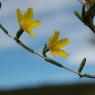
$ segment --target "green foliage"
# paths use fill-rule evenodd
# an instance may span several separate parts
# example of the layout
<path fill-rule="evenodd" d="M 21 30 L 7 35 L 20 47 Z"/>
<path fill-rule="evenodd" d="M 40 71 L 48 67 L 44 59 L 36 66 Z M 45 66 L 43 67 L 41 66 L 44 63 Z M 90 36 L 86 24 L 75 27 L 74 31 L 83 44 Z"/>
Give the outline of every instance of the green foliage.
<path fill-rule="evenodd" d="M 74 13 L 83 23 L 83 20 L 81 14 L 77 11 L 75 11 Z"/>

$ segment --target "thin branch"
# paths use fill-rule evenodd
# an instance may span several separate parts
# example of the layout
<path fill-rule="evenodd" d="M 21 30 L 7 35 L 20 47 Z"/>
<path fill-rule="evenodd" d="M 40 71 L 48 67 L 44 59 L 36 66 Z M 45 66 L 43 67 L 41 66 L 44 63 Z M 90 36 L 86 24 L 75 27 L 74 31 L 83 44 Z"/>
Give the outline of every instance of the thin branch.
<path fill-rule="evenodd" d="M 9 33 L 0 23 L 0 27 L 6 35 L 16 42 L 16 43 L 25 49 L 29 52 L 38 56 L 48 62 L 61 68 L 65 68 L 64 69 L 74 73 L 80 76 L 80 78 L 84 77 L 89 78 L 95 78 L 95 75 L 85 74 L 80 73 L 77 71 L 75 71 L 72 69 L 63 65 L 56 61 L 47 57 L 48 56 L 44 56 L 34 51 L 34 50 L 27 46 L 21 41 L 17 39 L 10 34 Z"/>
<path fill-rule="evenodd" d="M 95 33 L 95 26 L 93 22 L 94 22 L 95 10 L 95 3 L 94 1 L 92 5 L 86 13 L 85 10 L 84 10 L 82 6 L 82 11 L 85 11 L 80 14 L 78 11 L 76 11 L 74 12 L 78 19 L 84 23 L 84 25 L 85 25 L 89 28 L 90 28 L 93 33 Z"/>
<path fill-rule="evenodd" d="M 86 26 L 94 33 L 95 33 L 95 28 L 93 24 L 93 27 L 90 26 L 82 20 L 76 15 L 79 20 Z"/>

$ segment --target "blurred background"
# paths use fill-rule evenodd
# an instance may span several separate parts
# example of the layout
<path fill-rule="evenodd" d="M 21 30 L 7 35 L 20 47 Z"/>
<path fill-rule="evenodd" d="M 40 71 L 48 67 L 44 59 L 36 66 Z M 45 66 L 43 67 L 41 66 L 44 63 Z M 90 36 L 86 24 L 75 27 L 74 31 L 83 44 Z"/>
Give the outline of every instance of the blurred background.
<path fill-rule="evenodd" d="M 19 28 L 16 17 L 16 8 L 20 8 L 24 13 L 27 8 L 32 7 L 34 11 L 34 19 L 39 19 L 41 22 L 41 26 L 35 29 L 33 29 L 33 32 L 35 32 L 35 39 L 31 38 L 25 31 L 21 38 L 22 41 L 26 44 L 31 47 L 36 51 L 40 53 L 42 52 L 42 47 L 43 49 L 44 44 L 48 42 L 48 38 L 53 34 L 55 30 L 57 30 L 61 32 L 60 38 L 68 38 L 70 39 L 70 43 L 65 49 L 69 54 L 69 58 L 65 59 L 59 57 L 55 57 L 49 54 L 47 55 L 52 58 L 69 67 L 75 69 L 73 70 L 78 70 L 78 68 L 82 59 L 86 57 L 87 59 L 87 63 L 82 73 L 86 73 L 95 74 L 95 34 L 87 27 L 74 15 L 74 11 L 77 10 L 81 12 L 81 7 L 82 7 L 79 1 L 77 0 L 0 0 L 1 3 L 2 1 L 2 7 L 0 11 L 0 22 L 11 34 L 15 36 L 16 33 Z M 50 92 L 56 93 L 55 95 L 57 95 L 56 90 L 57 91 L 59 91 L 60 95 L 61 95 L 61 91 L 65 93 L 64 91 L 68 92 L 68 95 L 71 95 L 68 91 L 72 90 L 70 93 L 75 93 L 76 89 L 80 92 L 81 91 L 87 89 L 86 87 L 88 87 L 88 92 L 92 91 L 93 93 L 94 89 L 89 89 L 90 87 L 95 88 L 94 84 L 95 80 L 95 79 L 91 79 L 85 78 L 80 79 L 79 76 L 75 75 L 75 74 L 60 68 L 48 63 L 36 56 L 31 54 L 17 44 L 4 34 L 2 30 L 0 30 L 0 91 L 10 91 L 27 88 L 32 89 L 42 88 L 43 89 L 50 89 Z M 17 95 L 30 95 L 31 90 L 30 90 L 25 94 L 18 94 L 20 93 L 19 91 Z M 47 93 L 42 94 L 38 93 L 40 94 L 35 94 L 33 95 L 47 95 Z M 37 90 L 32 90 L 37 93 Z M 64 88 L 65 90 L 58 90 Z M 83 95 L 79 93 L 78 93 L 77 95 Z M 52 89 L 51 89 L 51 85 L 54 88 Z M 42 92 L 46 91 L 47 90 L 42 90 Z M 82 90 L 78 90 L 81 88 Z M 12 95 L 14 94 L 10 94 L 8 95 Z M 83 89 L 81 87 L 84 87 L 84 88 Z M 4 94 L 0 94 L 1 95 L 5 94 L 3 93 Z M 95 94 L 90 94 L 93 95 Z"/>

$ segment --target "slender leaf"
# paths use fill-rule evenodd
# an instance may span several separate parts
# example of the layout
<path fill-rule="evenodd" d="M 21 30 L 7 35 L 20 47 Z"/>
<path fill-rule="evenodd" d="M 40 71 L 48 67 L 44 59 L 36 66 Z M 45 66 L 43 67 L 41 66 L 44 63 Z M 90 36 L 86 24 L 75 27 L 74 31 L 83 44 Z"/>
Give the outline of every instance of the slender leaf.
<path fill-rule="evenodd" d="M 84 67 L 86 62 L 86 58 L 85 57 L 82 61 L 78 70 L 79 73 L 81 73 Z"/>

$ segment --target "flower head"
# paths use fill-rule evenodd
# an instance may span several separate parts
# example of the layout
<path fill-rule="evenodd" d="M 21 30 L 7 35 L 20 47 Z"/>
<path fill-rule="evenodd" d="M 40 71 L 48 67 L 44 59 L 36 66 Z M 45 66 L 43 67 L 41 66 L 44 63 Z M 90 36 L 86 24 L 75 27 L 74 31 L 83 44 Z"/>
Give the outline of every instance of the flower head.
<path fill-rule="evenodd" d="M 38 20 L 34 20 L 33 22 L 32 18 L 33 20 L 33 12 L 32 8 L 28 8 L 26 12 L 22 15 L 21 11 L 18 7 L 17 12 L 17 19 L 20 26 L 20 27 L 33 37 L 34 37 L 34 33 L 32 31 L 33 28 L 35 28 L 40 25 L 40 21 Z"/>
<path fill-rule="evenodd" d="M 53 36 L 49 38 L 48 46 L 49 50 L 50 51 L 52 55 L 59 56 L 66 58 L 67 58 L 68 54 L 67 52 L 59 48 L 66 47 L 64 46 L 68 45 L 69 41 L 67 38 L 59 40 L 58 42 L 58 40 L 60 32 L 58 32 L 56 31 L 53 35 Z"/>

